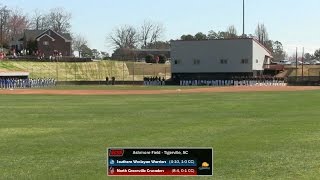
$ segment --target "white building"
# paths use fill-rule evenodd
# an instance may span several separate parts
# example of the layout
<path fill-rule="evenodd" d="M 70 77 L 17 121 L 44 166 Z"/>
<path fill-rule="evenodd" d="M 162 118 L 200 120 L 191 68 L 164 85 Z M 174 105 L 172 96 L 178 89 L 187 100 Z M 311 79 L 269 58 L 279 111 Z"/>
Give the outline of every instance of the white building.
<path fill-rule="evenodd" d="M 272 57 L 270 52 L 261 44 L 257 40 L 250 38 L 243 38 L 241 39 L 222 39 L 214 40 L 192 41 L 172 41 L 171 45 L 172 73 L 173 79 L 206 79 L 229 78 L 233 76 L 254 76 L 261 75 L 265 69 L 270 69 L 271 59 Z"/>

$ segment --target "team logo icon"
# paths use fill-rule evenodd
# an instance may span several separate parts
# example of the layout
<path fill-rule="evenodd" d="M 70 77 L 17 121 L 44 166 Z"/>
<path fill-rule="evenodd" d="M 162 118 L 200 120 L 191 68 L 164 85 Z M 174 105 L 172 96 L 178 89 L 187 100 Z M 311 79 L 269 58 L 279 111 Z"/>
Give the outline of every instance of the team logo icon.
<path fill-rule="evenodd" d="M 114 174 L 115 171 L 113 167 L 110 167 L 109 170 L 109 174 L 112 174 L 110 175 Z"/>
<path fill-rule="evenodd" d="M 200 168 L 199 166 L 199 170 L 210 170 L 210 164 L 206 162 L 203 162 L 201 166 Z"/>

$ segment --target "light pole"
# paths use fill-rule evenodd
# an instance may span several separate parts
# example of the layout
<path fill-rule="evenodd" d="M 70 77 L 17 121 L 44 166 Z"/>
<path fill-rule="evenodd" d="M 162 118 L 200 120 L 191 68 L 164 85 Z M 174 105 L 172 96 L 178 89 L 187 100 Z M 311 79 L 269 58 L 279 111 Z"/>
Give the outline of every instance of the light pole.
<path fill-rule="evenodd" d="M 243 37 L 245 37 L 245 0 L 243 0 Z"/>

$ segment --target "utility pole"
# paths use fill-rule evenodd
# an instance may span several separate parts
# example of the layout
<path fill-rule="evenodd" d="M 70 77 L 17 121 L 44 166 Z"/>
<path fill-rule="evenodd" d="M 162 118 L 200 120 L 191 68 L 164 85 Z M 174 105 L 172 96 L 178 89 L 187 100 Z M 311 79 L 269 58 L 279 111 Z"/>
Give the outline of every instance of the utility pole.
<path fill-rule="evenodd" d="M 298 49 L 296 46 L 296 82 L 298 79 Z"/>
<path fill-rule="evenodd" d="M 245 37 L 245 0 L 243 0 L 243 32 L 242 36 Z"/>
<path fill-rule="evenodd" d="M 303 46 L 302 59 L 302 79 L 304 82 L 304 48 Z"/>

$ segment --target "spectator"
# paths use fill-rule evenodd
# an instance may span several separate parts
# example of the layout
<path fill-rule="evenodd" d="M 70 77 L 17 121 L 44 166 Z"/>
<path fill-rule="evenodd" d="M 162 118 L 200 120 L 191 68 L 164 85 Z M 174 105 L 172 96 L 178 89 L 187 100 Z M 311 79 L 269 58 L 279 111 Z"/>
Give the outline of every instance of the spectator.
<path fill-rule="evenodd" d="M 109 77 L 106 77 L 106 85 L 109 85 Z"/>

